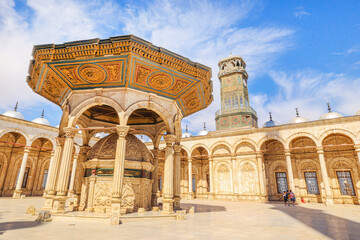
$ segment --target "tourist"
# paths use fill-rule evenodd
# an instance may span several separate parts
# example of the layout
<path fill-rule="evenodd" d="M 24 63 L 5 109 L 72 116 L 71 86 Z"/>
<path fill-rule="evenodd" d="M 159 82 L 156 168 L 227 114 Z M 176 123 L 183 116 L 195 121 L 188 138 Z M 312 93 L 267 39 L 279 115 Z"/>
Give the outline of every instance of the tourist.
<path fill-rule="evenodd" d="M 287 205 L 288 197 L 287 193 L 285 190 L 283 194 L 284 201 L 285 207 Z"/>
<path fill-rule="evenodd" d="M 303 197 L 301 197 L 301 202 L 304 203 L 305 203 L 305 201 Z"/>
<path fill-rule="evenodd" d="M 289 198 L 290 196 L 290 200 L 293 206 L 295 206 L 295 202 L 296 200 L 295 195 L 290 189 Z"/>

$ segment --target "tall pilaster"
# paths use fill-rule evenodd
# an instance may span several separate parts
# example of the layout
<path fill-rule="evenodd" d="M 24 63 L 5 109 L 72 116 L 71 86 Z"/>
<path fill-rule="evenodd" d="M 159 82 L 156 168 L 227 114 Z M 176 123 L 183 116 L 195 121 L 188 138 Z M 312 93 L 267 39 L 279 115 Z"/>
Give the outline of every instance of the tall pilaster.
<path fill-rule="evenodd" d="M 321 146 L 322 147 L 317 147 L 317 151 L 319 158 L 320 165 L 322 174 L 323 181 L 325 186 L 326 200 L 326 205 L 332 205 L 333 203 L 333 196 L 332 191 L 330 187 L 329 181 L 326 164 L 324 154 L 323 147 Z"/>
<path fill-rule="evenodd" d="M 156 206 L 158 205 L 157 200 L 157 193 L 159 189 L 158 184 L 158 158 L 159 150 L 156 148 L 150 151 L 153 153 L 153 163 L 154 169 L 152 173 L 153 184 L 152 185 L 152 206 Z"/>
<path fill-rule="evenodd" d="M 263 163 L 263 158 L 262 154 L 258 154 L 256 155 L 258 168 L 259 181 L 259 185 L 261 201 L 264 202 L 265 202 L 266 197 L 265 182 L 264 174 Z"/>
<path fill-rule="evenodd" d="M 285 149 L 285 153 L 287 169 L 289 182 L 290 190 L 292 190 L 295 194 L 295 187 L 293 173 L 291 159 L 291 154 L 289 149 Z"/>
<path fill-rule="evenodd" d="M 163 203 L 163 209 L 162 213 L 165 214 L 169 214 L 174 212 L 173 209 L 173 205 L 174 201 L 173 196 L 173 171 L 174 165 L 173 148 L 173 144 L 176 138 L 176 136 L 171 134 L 164 135 L 164 139 L 166 143 L 165 154 L 164 176 Z"/>
<path fill-rule="evenodd" d="M 190 198 L 190 200 L 193 196 L 192 181 L 192 159 L 190 156 L 188 159 L 188 198 Z"/>
<path fill-rule="evenodd" d="M 180 190 L 181 172 L 181 165 L 180 152 L 182 148 L 182 145 L 175 144 L 174 147 L 174 209 L 176 210 L 180 210 Z"/>
<path fill-rule="evenodd" d="M 235 177 L 236 161 L 236 155 L 234 154 L 232 154 L 231 157 L 232 170 L 231 179 L 231 186 L 232 194 L 237 194 L 238 190 L 237 192 L 237 187 L 235 185 Z"/>
<path fill-rule="evenodd" d="M 121 212 L 121 201 L 123 185 L 124 175 L 125 160 L 126 138 L 127 135 L 130 127 L 128 126 L 118 126 L 120 125 L 116 126 L 116 130 L 118 135 L 118 140 L 117 140 L 115 160 L 114 167 L 114 172 L 112 186 L 112 213 L 115 214 L 120 214 Z"/>
<path fill-rule="evenodd" d="M 22 185 L 24 177 L 25 171 L 26 166 L 29 153 L 31 148 L 29 147 L 25 147 L 21 165 L 15 190 L 13 196 L 13 198 L 20 198 L 22 191 Z"/>
<path fill-rule="evenodd" d="M 356 150 L 358 160 L 358 164 L 360 164 L 360 145 L 356 145 L 354 146 L 355 148 L 355 152 Z"/>
<path fill-rule="evenodd" d="M 210 199 L 213 199 L 214 192 L 213 179 L 214 176 L 213 171 L 213 158 L 211 155 L 209 158 L 209 179 L 210 183 L 208 183 L 210 187 L 210 194 L 209 192 L 210 196 Z"/>
<path fill-rule="evenodd" d="M 67 196 L 66 197 L 68 183 L 70 170 L 70 165 L 72 157 L 73 157 L 74 139 L 75 136 L 78 131 L 76 128 L 70 127 L 66 127 L 64 130 L 65 136 L 65 140 L 63 152 L 60 164 L 60 168 L 57 181 L 56 191 L 56 195 L 54 198 L 54 202 L 52 212 L 55 213 L 61 213 L 65 212 L 65 203 Z"/>

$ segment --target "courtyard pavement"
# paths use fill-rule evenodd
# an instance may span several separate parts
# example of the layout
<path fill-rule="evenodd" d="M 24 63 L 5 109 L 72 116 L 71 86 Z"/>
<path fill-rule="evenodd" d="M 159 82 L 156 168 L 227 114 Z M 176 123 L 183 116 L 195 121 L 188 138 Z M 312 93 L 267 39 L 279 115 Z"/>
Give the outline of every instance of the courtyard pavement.
<path fill-rule="evenodd" d="M 316 239 L 360 239 L 360 207 L 352 205 L 336 205 L 328 207 L 322 204 L 305 204 L 294 207 L 288 207 L 276 202 L 272 202 L 264 204 L 258 203 L 197 200 L 188 200 L 182 201 L 182 207 L 187 210 L 190 206 L 195 206 L 195 214 L 187 214 L 187 220 L 179 220 L 165 219 L 130 222 L 115 226 L 102 222 L 87 222 L 83 220 L 72 219 L 66 220 L 57 220 L 46 223 L 34 222 L 35 216 L 25 214 L 27 206 L 34 205 L 38 210 L 43 204 L 43 199 L 30 197 L 25 199 L 0 198 L 0 240 L 9 239 L 13 240 L 20 239 L 45 239 L 99 239 L 103 240 L 112 239 L 204 239 L 208 240 L 215 239 L 225 240 L 230 239 L 303 239 L 311 240 Z"/>

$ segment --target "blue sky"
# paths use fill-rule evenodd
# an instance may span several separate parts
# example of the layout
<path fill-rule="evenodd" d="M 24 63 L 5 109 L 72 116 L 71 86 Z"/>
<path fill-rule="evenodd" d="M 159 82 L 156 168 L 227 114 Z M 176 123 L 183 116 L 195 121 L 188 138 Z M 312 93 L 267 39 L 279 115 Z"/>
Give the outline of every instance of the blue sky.
<path fill-rule="evenodd" d="M 171 1 L 167 0 L 143 1 L 110 1 L 90 0 L 86 1 L 24 0 L 18 1 L 0 0 L 0 55 L 0 112 L 6 112 L 19 100 L 19 109 L 28 121 L 40 116 L 45 107 L 45 115 L 54 126 L 58 124 L 61 116 L 61 109 L 33 93 L 25 82 L 33 44 L 56 43 L 92 38 L 106 38 L 117 35 L 134 34 L 155 44 L 211 67 L 213 71 L 214 93 L 215 100 L 210 107 L 183 120 L 183 129 L 188 123 L 190 132 L 195 134 L 201 130 L 204 120 L 210 130 L 215 130 L 214 113 L 220 106 L 219 84 L 217 62 L 230 54 L 242 56 L 247 64 L 249 79 L 250 104 L 258 113 L 260 127 L 268 118 L 268 112 L 272 111 L 274 120 L 285 123 L 295 116 L 294 108 L 298 107 L 301 115 L 312 120 L 318 119 L 322 113 L 326 112 L 326 102 L 330 102 L 333 110 L 348 116 L 360 110 L 360 97 L 358 93 L 360 86 L 360 1 L 204 1 Z"/>

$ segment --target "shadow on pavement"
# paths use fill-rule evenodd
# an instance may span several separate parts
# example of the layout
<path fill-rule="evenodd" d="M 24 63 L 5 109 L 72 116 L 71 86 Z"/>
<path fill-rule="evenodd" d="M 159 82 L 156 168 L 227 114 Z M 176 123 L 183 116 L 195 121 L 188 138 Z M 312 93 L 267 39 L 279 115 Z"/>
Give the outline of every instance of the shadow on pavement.
<path fill-rule="evenodd" d="M 188 210 L 192 207 L 194 207 L 195 213 L 212 212 L 218 212 L 227 211 L 225 207 L 223 206 L 219 206 L 209 205 L 201 204 L 185 203 L 181 203 L 180 205 L 182 209 L 187 210 Z"/>
<path fill-rule="evenodd" d="M 339 217 L 326 213 L 321 210 L 307 208 L 299 206 L 291 206 L 289 207 L 282 204 L 271 204 L 274 206 L 271 208 L 283 212 L 321 233 L 330 238 L 335 239 L 360 239 L 360 223 Z"/>
<path fill-rule="evenodd" d="M 38 226 L 42 224 L 40 222 L 30 221 L 19 221 L 17 222 L 1 222 L 0 225 L 0 235 L 2 235 L 5 231 L 10 230 L 25 228 L 37 227 Z"/>

